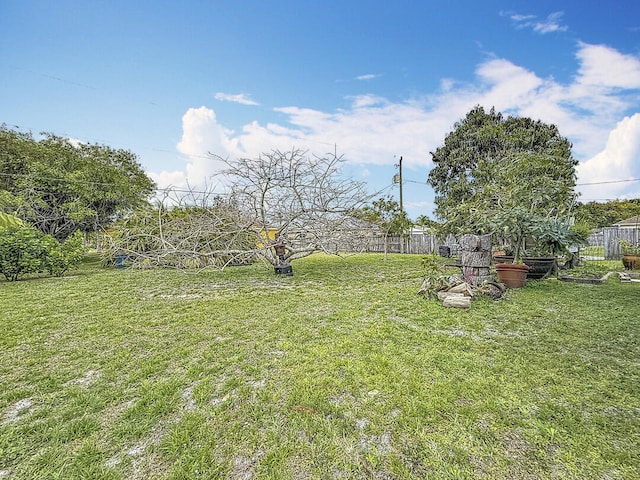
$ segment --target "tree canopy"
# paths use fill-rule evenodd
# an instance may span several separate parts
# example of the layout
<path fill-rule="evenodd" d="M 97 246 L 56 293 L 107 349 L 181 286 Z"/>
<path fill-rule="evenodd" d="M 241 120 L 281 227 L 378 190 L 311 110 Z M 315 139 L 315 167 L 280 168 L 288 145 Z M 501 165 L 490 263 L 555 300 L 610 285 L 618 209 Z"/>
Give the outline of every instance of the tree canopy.
<path fill-rule="evenodd" d="M 388 237 L 391 235 L 406 235 L 413 225 L 413 223 L 408 217 L 406 213 L 400 208 L 400 204 L 390 196 L 386 197 L 382 197 L 372 202 L 372 204 L 366 206 L 359 212 L 358 216 L 364 220 L 376 226 L 382 230 L 384 238 L 384 243 L 385 259 L 388 249 Z"/>
<path fill-rule="evenodd" d="M 575 167 L 578 163 L 571 155 L 571 143 L 560 134 L 556 126 L 527 118 L 504 116 L 493 108 L 488 112 L 478 105 L 463 118 L 446 137 L 443 145 L 431 153 L 434 165 L 428 176 L 428 182 L 435 190 L 436 216 L 446 222 L 447 230 L 459 233 L 478 233 L 479 223 L 469 220 L 475 216 L 479 222 L 482 213 L 486 214 L 489 210 L 499 208 L 505 209 L 526 208 L 530 213 L 543 216 L 561 216 L 566 214 L 575 203 Z"/>
<path fill-rule="evenodd" d="M 295 148 L 289 151 L 276 150 L 262 154 L 255 158 L 222 159 L 228 167 L 225 173 L 228 183 L 232 185 L 231 196 L 234 202 L 242 208 L 248 230 L 254 233 L 257 242 L 264 238 L 266 232 L 274 232 L 275 240 L 281 239 L 287 242 L 286 260 L 299 258 L 318 251 L 335 254 L 348 248 L 356 251 L 362 244 L 361 240 L 362 232 L 356 214 L 374 197 L 365 189 L 365 184 L 343 176 L 341 172 L 343 158 L 334 152 L 319 156 Z M 270 247 L 270 242 L 264 242 L 266 247 L 259 250 L 259 254 L 274 264 L 278 261 Z"/>
<path fill-rule="evenodd" d="M 132 152 L 96 144 L 76 144 L 67 139 L 51 134 L 43 134 L 43 139 L 35 140 L 31 133 L 16 132 L 3 125 L 0 129 L 0 211 L 13 214 L 35 226 L 42 232 L 62 241 L 77 230 L 92 231 L 107 224 L 116 219 L 118 215 L 144 204 L 155 187 L 154 183 L 145 173 Z"/>
<path fill-rule="evenodd" d="M 379 226 L 385 235 L 401 235 L 406 233 L 411 228 L 412 223 L 405 212 L 401 210 L 398 202 L 390 197 L 382 197 L 372 202 L 371 204 L 364 207 L 359 215 L 365 220 Z"/>

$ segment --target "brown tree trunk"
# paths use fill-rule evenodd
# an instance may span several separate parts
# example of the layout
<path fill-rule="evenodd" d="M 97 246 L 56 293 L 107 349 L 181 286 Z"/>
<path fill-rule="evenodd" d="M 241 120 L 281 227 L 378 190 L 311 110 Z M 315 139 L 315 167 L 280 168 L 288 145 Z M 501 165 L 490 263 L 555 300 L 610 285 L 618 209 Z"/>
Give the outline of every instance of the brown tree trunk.
<path fill-rule="evenodd" d="M 477 235 L 464 235 L 459 239 L 460 249 L 460 258 L 462 267 L 462 271 L 465 281 L 475 286 L 482 285 L 483 282 L 493 280 L 493 277 L 490 272 L 491 260 L 491 240 L 489 235 L 475 236 Z"/>

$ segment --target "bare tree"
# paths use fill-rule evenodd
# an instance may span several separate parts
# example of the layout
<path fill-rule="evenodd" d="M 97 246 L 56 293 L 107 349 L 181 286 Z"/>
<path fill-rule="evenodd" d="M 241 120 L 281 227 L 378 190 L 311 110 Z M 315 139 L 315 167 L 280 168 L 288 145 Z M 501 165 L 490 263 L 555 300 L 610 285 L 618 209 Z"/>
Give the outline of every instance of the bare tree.
<path fill-rule="evenodd" d="M 309 155 L 307 151 L 294 149 L 284 152 L 277 150 L 262 154 L 256 158 L 224 159 L 218 156 L 213 157 L 226 163 L 228 167 L 224 174 L 231 187 L 231 199 L 240 206 L 248 222 L 248 229 L 262 246 L 258 253 L 274 266 L 320 251 L 331 254 L 349 251 L 359 251 L 366 247 L 367 225 L 355 216 L 374 196 L 366 191 L 365 184 L 343 176 L 340 170 L 344 159 L 333 152 L 324 156 Z M 275 245 L 285 245 L 284 255 L 276 255 Z"/>
<path fill-rule="evenodd" d="M 229 265 L 262 259 L 275 267 L 286 265 L 291 261 L 319 251 L 331 254 L 360 251 L 366 248 L 371 227 L 355 215 L 375 196 L 367 192 L 364 184 L 342 176 L 340 170 L 343 160 L 335 154 L 319 157 L 300 150 L 282 152 L 276 150 L 253 159 L 243 158 L 231 160 L 211 155 L 226 164 L 227 168 L 220 176 L 229 191 L 223 195 L 212 192 L 197 192 L 192 189 L 179 195 L 167 191 L 155 207 L 139 211 L 122 223 L 116 234 L 109 235 L 107 257 L 126 255 L 131 265 L 139 267 L 170 267 L 184 269 L 223 268 Z"/>

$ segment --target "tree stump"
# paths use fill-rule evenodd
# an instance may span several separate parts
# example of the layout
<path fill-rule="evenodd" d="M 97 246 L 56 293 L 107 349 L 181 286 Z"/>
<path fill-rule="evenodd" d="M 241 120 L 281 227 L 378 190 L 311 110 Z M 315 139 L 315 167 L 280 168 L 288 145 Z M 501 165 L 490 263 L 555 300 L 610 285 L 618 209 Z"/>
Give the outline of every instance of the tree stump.
<path fill-rule="evenodd" d="M 492 281 L 493 277 L 490 272 L 491 263 L 492 259 L 491 254 L 491 239 L 489 235 L 484 235 L 480 236 L 467 234 L 462 236 L 459 240 L 460 248 L 460 262 L 462 266 L 462 271 L 465 281 L 470 284 L 476 286 L 482 285 L 485 281 Z"/>

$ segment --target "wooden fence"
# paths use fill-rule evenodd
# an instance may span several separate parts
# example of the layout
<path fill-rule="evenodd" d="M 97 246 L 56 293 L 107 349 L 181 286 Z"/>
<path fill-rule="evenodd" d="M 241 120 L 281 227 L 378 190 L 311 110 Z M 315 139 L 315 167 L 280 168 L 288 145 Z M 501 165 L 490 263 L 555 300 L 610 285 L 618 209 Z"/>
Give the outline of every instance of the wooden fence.
<path fill-rule="evenodd" d="M 622 250 L 619 243 L 620 240 L 628 242 L 632 245 L 637 245 L 640 240 L 640 228 L 630 228 L 608 227 L 603 229 L 601 240 L 604 247 L 604 251 L 605 259 L 610 260 L 616 260 L 622 258 Z"/>
<path fill-rule="evenodd" d="M 444 242 L 433 234 L 413 233 L 404 237 L 390 235 L 387 239 L 387 253 L 438 254 L 441 246 L 448 246 L 452 255 L 457 255 L 459 246 L 454 236 L 449 235 Z M 630 228 L 608 227 L 599 232 L 592 234 L 589 239 L 589 246 L 604 246 L 604 255 L 606 260 L 619 260 L 622 256 L 622 251 L 618 240 L 626 241 L 633 245 L 640 243 L 640 228 Z M 384 236 L 371 236 L 366 251 L 384 253 Z"/>
<path fill-rule="evenodd" d="M 448 246 L 453 255 L 457 254 L 458 246 L 456 239 L 450 235 L 444 242 L 433 234 L 413 233 L 404 237 L 398 236 L 387 236 L 387 253 L 394 253 L 423 254 L 438 254 L 441 246 Z M 383 253 L 385 249 L 385 239 L 383 235 L 372 236 L 366 249 L 369 252 Z"/>

